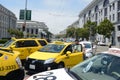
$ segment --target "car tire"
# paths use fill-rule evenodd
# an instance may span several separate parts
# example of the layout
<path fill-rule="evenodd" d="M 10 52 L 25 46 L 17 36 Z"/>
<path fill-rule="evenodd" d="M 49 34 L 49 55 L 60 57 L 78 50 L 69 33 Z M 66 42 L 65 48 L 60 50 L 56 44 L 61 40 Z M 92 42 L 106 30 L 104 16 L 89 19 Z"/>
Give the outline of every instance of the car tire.
<path fill-rule="evenodd" d="M 11 72 L 6 76 L 7 80 L 23 80 L 25 75 L 24 71 L 22 70 L 16 70 L 12 72 Z"/>

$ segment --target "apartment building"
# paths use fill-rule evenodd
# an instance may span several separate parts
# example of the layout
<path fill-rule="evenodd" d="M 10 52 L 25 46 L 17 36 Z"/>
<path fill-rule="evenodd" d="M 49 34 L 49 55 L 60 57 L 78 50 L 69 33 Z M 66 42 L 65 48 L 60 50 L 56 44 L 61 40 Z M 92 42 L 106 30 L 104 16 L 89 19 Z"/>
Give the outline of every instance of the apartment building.
<path fill-rule="evenodd" d="M 114 25 L 114 30 L 112 34 L 111 40 L 109 41 L 113 42 L 111 43 L 117 46 L 120 46 L 120 0 L 94 0 L 82 10 L 79 15 L 79 23 L 80 27 L 84 27 L 82 26 L 88 21 L 86 20 L 91 20 L 92 22 L 96 22 L 97 24 L 97 25 L 106 18 L 110 20 Z M 97 35 L 96 38 L 98 41 L 103 41 L 103 36 L 101 35 Z M 108 39 L 106 39 L 105 42 L 108 42 Z"/>
<path fill-rule="evenodd" d="M 14 28 L 15 30 L 16 26 L 16 23 L 17 19 L 14 13 L 9 10 L 2 5 L 0 3 L 0 39 L 3 38 L 10 38 L 11 37 L 9 33 L 8 32 L 9 27 L 10 28 Z"/>

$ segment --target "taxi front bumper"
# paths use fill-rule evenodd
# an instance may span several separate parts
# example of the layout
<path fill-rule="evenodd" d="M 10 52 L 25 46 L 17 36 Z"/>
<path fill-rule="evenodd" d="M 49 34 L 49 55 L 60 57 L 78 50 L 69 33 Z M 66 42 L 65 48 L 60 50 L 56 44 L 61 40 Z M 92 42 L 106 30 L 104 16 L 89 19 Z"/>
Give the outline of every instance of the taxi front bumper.
<path fill-rule="evenodd" d="M 57 63 L 53 62 L 54 63 L 44 64 L 44 60 L 29 60 L 31 59 L 27 60 L 25 66 L 25 70 L 27 70 L 29 72 L 35 73 L 49 70 L 56 69 L 58 65 Z"/>

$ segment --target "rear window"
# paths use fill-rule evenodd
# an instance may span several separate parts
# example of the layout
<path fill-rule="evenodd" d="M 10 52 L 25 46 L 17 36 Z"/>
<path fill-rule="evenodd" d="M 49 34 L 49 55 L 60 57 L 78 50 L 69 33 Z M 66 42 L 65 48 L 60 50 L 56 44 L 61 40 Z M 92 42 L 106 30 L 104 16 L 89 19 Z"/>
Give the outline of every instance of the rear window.
<path fill-rule="evenodd" d="M 42 40 L 38 40 L 38 42 L 39 42 L 41 46 L 43 46 L 47 45 L 46 41 Z"/>

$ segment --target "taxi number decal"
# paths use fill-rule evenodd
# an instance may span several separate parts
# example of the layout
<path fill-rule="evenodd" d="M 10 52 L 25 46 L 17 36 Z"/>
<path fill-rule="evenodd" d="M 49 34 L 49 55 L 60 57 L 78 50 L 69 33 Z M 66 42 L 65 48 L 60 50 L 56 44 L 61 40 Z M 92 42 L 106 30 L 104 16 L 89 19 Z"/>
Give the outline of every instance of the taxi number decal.
<path fill-rule="evenodd" d="M 11 66 L 7 66 L 3 67 L 4 66 L 0 67 L 0 71 L 8 70 L 15 69 L 16 69 L 16 66 L 14 65 L 9 65 Z"/>
<path fill-rule="evenodd" d="M 54 73 L 50 72 L 46 72 L 48 73 L 41 75 L 43 74 L 33 76 L 33 79 L 36 80 L 56 80 L 56 76 L 50 76 Z"/>

